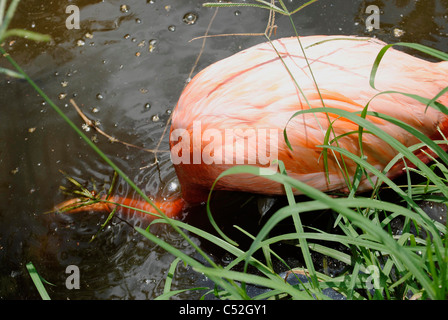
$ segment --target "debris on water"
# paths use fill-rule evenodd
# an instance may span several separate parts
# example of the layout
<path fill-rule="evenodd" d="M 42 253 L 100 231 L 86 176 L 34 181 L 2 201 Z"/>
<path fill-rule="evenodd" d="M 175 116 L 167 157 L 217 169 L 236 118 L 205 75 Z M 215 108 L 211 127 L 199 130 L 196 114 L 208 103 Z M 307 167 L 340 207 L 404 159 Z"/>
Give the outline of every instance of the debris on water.
<path fill-rule="evenodd" d="M 397 28 L 396 27 L 393 31 L 394 36 L 396 37 L 400 37 L 404 35 L 405 33 L 405 31 L 401 29 Z"/>
<path fill-rule="evenodd" d="M 144 106 L 144 107 L 145 110 L 149 110 L 151 108 L 151 104 L 150 103 L 146 103 Z"/>
<path fill-rule="evenodd" d="M 129 39 L 130 38 L 130 34 L 126 34 L 124 37 L 124 39 Z"/>
<path fill-rule="evenodd" d="M 234 13 L 235 16 L 238 16 L 242 13 L 238 10 L 236 10 Z"/>
<path fill-rule="evenodd" d="M 91 139 L 92 142 L 97 143 L 98 142 L 98 138 L 96 134 L 92 136 Z"/>
<path fill-rule="evenodd" d="M 93 107 L 92 109 L 92 113 L 98 113 L 99 112 L 99 108 L 97 107 Z"/>
<path fill-rule="evenodd" d="M 153 52 L 155 50 L 157 42 L 157 39 L 151 39 L 149 42 L 149 52 Z"/>
<path fill-rule="evenodd" d="M 127 5 L 121 5 L 120 7 L 120 11 L 124 13 L 127 13 L 129 11 L 130 7 Z"/>
<path fill-rule="evenodd" d="M 92 34 L 87 32 L 85 35 L 86 38 L 91 39 L 93 38 L 93 35 Z"/>
<path fill-rule="evenodd" d="M 165 8 L 165 9 L 168 13 L 171 9 L 171 5 L 166 5 Z"/>
<path fill-rule="evenodd" d="M 99 92 L 96 96 L 96 97 L 98 100 L 102 100 L 103 98 L 102 94 L 100 93 Z"/>
<path fill-rule="evenodd" d="M 30 133 L 31 133 L 35 132 L 36 128 L 37 127 L 31 127 L 33 128 L 29 128 L 28 131 Z"/>
<path fill-rule="evenodd" d="M 159 116 L 157 114 L 153 116 L 152 119 L 153 122 L 156 122 L 160 120 Z"/>
<path fill-rule="evenodd" d="M 58 96 L 58 97 L 61 101 L 63 99 L 68 95 L 66 93 L 60 93 Z"/>
<path fill-rule="evenodd" d="M 169 31 L 173 32 L 177 29 L 176 28 L 174 25 L 170 25 L 168 28 Z"/>
<path fill-rule="evenodd" d="M 16 168 L 10 171 L 10 173 L 14 175 L 18 173 L 19 171 L 19 167 L 16 167 Z"/>
<path fill-rule="evenodd" d="M 81 39 L 80 38 L 77 42 L 77 46 L 84 46 L 85 44 L 85 42 Z"/>
<path fill-rule="evenodd" d="M 186 13 L 183 17 L 183 21 L 185 24 L 190 25 L 195 24 L 198 18 L 198 16 L 197 14 L 193 12 L 188 12 L 190 13 Z"/>
<path fill-rule="evenodd" d="M 137 46 L 140 47 L 144 47 L 145 45 L 145 40 L 143 40 L 139 43 L 138 44 Z"/>
<path fill-rule="evenodd" d="M 68 83 L 67 81 L 62 81 L 61 84 L 62 87 L 67 87 Z"/>
<path fill-rule="evenodd" d="M 82 129 L 87 132 L 89 132 L 91 128 L 90 127 L 90 126 L 84 123 L 83 125 L 82 123 Z"/>

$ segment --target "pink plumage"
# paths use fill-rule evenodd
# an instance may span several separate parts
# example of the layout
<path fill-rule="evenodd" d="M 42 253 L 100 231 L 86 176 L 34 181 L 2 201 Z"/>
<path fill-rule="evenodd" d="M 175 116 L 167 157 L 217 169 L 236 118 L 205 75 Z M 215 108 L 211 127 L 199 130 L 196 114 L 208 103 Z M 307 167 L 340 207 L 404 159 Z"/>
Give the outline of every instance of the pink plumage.
<path fill-rule="evenodd" d="M 218 62 L 201 71 L 189 84 L 182 94 L 173 115 L 172 132 L 179 129 L 188 130 L 192 135 L 194 122 L 200 122 L 202 131 L 212 128 L 221 132 L 223 137 L 226 129 L 276 129 L 278 133 L 278 159 L 284 162 L 289 175 L 323 191 L 345 189 L 346 183 L 334 157 L 330 154 L 327 180 L 322 157 L 322 148 L 316 146 L 324 144 L 324 136 L 329 126 L 328 115 L 336 136 L 359 129 L 356 124 L 333 114 L 317 113 L 297 116 L 286 125 L 294 113 L 303 109 L 326 107 L 337 108 L 353 112 L 362 110 L 371 99 L 382 90 L 400 91 L 432 98 L 446 86 L 448 62 L 432 63 L 393 49 L 388 50 L 382 60 L 375 80 L 376 90 L 369 85 L 369 76 L 378 53 L 387 44 L 375 39 L 334 36 L 311 36 L 300 38 L 308 63 L 305 58 L 297 38 L 286 38 L 260 44 Z M 431 108 L 425 112 L 426 106 L 413 99 L 397 94 L 380 95 L 371 101 L 368 109 L 392 116 L 418 129 L 430 137 L 437 137 L 437 126 L 445 130 L 447 116 Z M 201 191 L 207 192 L 218 175 L 235 164 L 179 163 L 175 168 L 183 187 L 185 200 L 192 202 L 201 197 Z M 216 188 L 267 194 L 283 194 L 283 187 L 261 177 L 247 176 L 230 176 L 222 179 Z M 363 139 L 364 154 L 370 163 L 382 170 L 398 152 L 372 134 L 364 134 Z M 420 141 L 409 133 L 384 120 L 371 117 L 367 118 L 408 147 Z M 339 139 L 339 146 L 355 154 L 360 154 L 357 134 Z M 289 150 L 282 135 L 285 127 L 293 150 Z M 348 171 L 351 176 L 356 167 L 353 162 L 347 161 Z M 198 144 L 191 143 L 190 151 L 200 148 Z M 439 99 L 443 103 L 448 104 L 448 95 Z M 172 150 L 179 140 L 171 139 Z M 246 139 L 246 149 L 250 151 L 250 141 Z M 361 188 L 368 188 L 368 184 L 364 183 Z M 390 173 L 396 175 L 399 168 Z"/>
<path fill-rule="evenodd" d="M 329 153 L 328 172 L 325 171 L 321 146 L 330 121 L 336 137 L 359 129 L 358 124 L 332 113 L 314 113 L 302 114 L 289 121 L 297 111 L 322 107 L 337 108 L 352 112 L 361 111 L 370 100 L 369 110 L 392 116 L 414 127 L 432 139 L 439 139 L 439 129 L 445 136 L 448 132 L 447 115 L 405 96 L 398 94 L 383 94 L 371 99 L 381 91 L 390 90 L 410 93 L 432 98 L 447 86 L 448 62 L 432 63 L 391 48 L 387 51 L 382 60 L 375 80 L 376 90 L 368 84 L 373 63 L 385 43 L 375 39 L 335 36 L 312 36 L 299 38 L 307 58 L 306 61 L 297 37 L 286 38 L 260 44 L 217 62 L 197 74 L 184 90 L 173 113 L 170 141 L 171 155 L 182 189 L 182 199 L 157 202 L 169 216 L 176 216 L 185 204 L 204 201 L 217 177 L 227 169 L 239 164 L 251 164 L 266 168 L 275 159 L 282 160 L 290 176 L 323 191 L 342 190 L 347 186 L 337 162 L 340 156 Z M 284 192 L 283 186 L 259 176 L 247 175 L 225 176 L 215 188 L 237 191 L 266 194 L 280 194 Z M 363 150 L 367 161 L 381 171 L 396 154 L 396 150 L 374 135 L 365 133 L 363 137 Z M 366 118 L 407 147 L 420 142 L 416 137 L 385 120 L 369 116 Z M 339 146 L 356 155 L 360 155 L 358 135 L 352 134 L 338 139 Z M 117 202 L 130 203 L 138 207 L 147 208 L 145 204 L 140 205 L 131 199 L 114 198 Z M 352 177 L 356 167 L 354 162 L 346 160 L 348 175 Z M 402 168 L 398 165 L 388 172 L 392 178 L 400 173 Z M 285 127 L 293 150 L 288 147 L 282 135 Z M 448 95 L 444 94 L 438 101 L 448 106 Z M 360 189 L 369 189 L 369 184 L 364 181 Z M 424 160 L 428 160 L 422 151 L 417 155 Z M 227 130 L 232 133 L 232 139 L 226 139 Z M 105 210 L 104 204 L 95 209 Z"/>

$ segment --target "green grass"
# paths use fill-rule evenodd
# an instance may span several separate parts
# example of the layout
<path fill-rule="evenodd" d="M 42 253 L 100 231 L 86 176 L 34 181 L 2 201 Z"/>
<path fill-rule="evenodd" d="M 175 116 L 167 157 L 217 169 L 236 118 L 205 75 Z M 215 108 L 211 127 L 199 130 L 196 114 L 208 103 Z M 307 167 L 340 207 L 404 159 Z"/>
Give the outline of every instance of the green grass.
<path fill-rule="evenodd" d="M 40 276 L 32 262 L 30 262 L 26 264 L 26 266 L 27 270 L 38 292 L 43 300 L 51 300 L 49 295 L 46 289 L 45 288 L 44 283 L 46 283 L 50 285 L 52 285 Z"/>
<path fill-rule="evenodd" d="M 283 184 L 285 188 L 288 204 L 273 214 L 256 234 L 251 234 L 238 226 L 234 227 L 245 235 L 251 245 L 247 251 L 241 250 L 239 245 L 220 230 L 219 225 L 215 222 L 208 201 L 207 206 L 208 215 L 218 232 L 217 236 L 181 221 L 169 219 L 159 211 L 161 217 L 151 224 L 168 224 L 181 234 L 204 259 L 205 263 L 200 262 L 161 239 L 147 229 L 135 228 L 140 234 L 176 256 L 169 270 L 163 293 L 158 299 L 166 299 L 188 290 L 198 290 L 205 295 L 213 295 L 221 299 L 329 299 L 322 290 L 331 288 L 348 299 L 448 299 L 448 253 L 447 226 L 431 220 L 418 205 L 417 201 L 440 193 L 436 200 L 445 203 L 448 199 L 448 157 L 439 144 L 447 144 L 446 140 L 433 142 L 411 127 L 389 116 L 368 111 L 367 104 L 364 110 L 357 114 L 338 109 L 322 108 L 301 111 L 293 116 L 306 113 L 333 113 L 359 124 L 359 130 L 350 134 L 358 134 L 361 148 L 362 144 L 361 136 L 365 133 L 375 134 L 397 150 L 398 154 L 383 171 L 379 171 L 368 163 L 362 156 L 351 154 L 338 146 L 337 139 L 330 140 L 331 126 L 322 145 L 323 156 L 330 151 L 357 163 L 359 175 L 346 180 L 351 192 L 347 195 L 335 198 L 328 195 L 288 176 L 281 162 L 280 172 L 264 178 Z M 30 84 L 85 142 L 147 201 L 151 203 L 144 193 L 64 114 L 26 74 L 0 46 L 0 50 L 16 70 L 11 73 L 27 80 Z M 172 288 L 173 277 L 178 263 L 187 264 L 213 281 L 215 286 L 211 288 Z M 384 119 L 412 133 L 421 140 L 420 144 L 407 148 L 365 119 L 367 115 Z M 308 227 L 303 223 L 303 214 L 317 210 L 330 210 L 335 217 L 334 227 L 338 232 L 330 232 Z M 310 1 L 290 12 L 281 0 L 278 7 L 267 1 L 258 0 L 253 3 L 212 3 L 204 5 L 222 7 L 249 6 L 272 10 L 290 17 L 302 8 L 316 1 Z M 189 237 L 198 237 L 210 241 L 234 257 L 226 266 L 219 265 Z M 334 278 L 317 270 L 312 258 L 313 253 L 322 254 L 345 264 L 346 268 Z M 288 242 L 303 255 L 304 267 L 289 266 L 274 249 L 276 244 Z M 413 165 L 413 169 L 407 170 L 407 183 L 401 187 L 387 177 L 387 172 L 395 163 L 405 159 L 407 166 Z M 362 176 L 368 174 L 378 177 L 378 182 L 372 185 L 373 189 L 371 196 L 360 197 L 356 193 L 356 188 Z M 287 282 L 272 268 L 274 259 L 283 263 L 299 281 L 293 285 Z M 439 157 L 430 165 L 425 164 L 414 155 L 414 151 L 425 146 L 429 148 Z M 251 166 L 239 166 L 222 173 L 218 180 L 225 176 L 247 173 L 259 176 L 259 169 Z M 444 88 L 435 98 L 427 99 L 405 93 L 401 93 L 446 113 L 446 107 L 436 102 L 436 98 L 448 90 Z M 400 43 L 444 60 L 448 60 L 448 54 L 420 45 Z M 293 231 L 278 236 L 272 233 L 276 226 L 283 221 L 291 221 L 294 227 Z M 402 201 L 390 202 L 381 200 L 380 188 L 388 188 Z M 49 298 L 33 267 L 30 273 L 43 298 Z M 371 85 L 374 86 L 375 74 L 381 63 L 381 58 L 390 45 L 383 49 L 372 67 Z M 247 285 L 256 285 L 264 287 L 266 291 L 254 297 L 248 296 Z M 403 220 L 403 233 L 394 234 L 390 223 L 395 219 Z M 293 188 L 302 191 L 310 200 L 297 203 L 292 193 Z M 424 178 L 422 183 L 416 185 L 411 178 L 410 171 Z M 11 34 L 3 25 L 0 29 L 0 40 Z M 4 16 L 6 1 L 0 0 L 0 17 Z M 12 13 L 18 0 L 14 0 L 7 11 Z M 298 273 L 305 274 L 308 280 L 297 277 Z M 8 23 L 12 16 L 7 13 L 4 21 Z M 340 170 L 345 173 L 344 162 L 340 162 Z M 336 245 L 341 246 L 346 250 L 335 250 Z M 298 34 L 291 19 L 294 32 Z M 248 272 L 255 268 L 257 273 Z"/>

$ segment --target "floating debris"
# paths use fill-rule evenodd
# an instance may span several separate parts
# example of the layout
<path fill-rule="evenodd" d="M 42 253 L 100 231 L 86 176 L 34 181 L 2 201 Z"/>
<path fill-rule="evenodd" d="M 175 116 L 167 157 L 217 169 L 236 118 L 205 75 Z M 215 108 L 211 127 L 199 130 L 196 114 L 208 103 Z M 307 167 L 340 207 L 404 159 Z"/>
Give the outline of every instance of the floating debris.
<path fill-rule="evenodd" d="M 28 131 L 30 133 L 31 133 L 35 132 L 36 128 L 37 127 L 31 127 L 33 128 L 29 128 Z"/>
<path fill-rule="evenodd" d="M 151 39 L 149 42 L 149 52 L 153 52 L 155 49 L 157 43 L 157 39 Z"/>
<path fill-rule="evenodd" d="M 198 16 L 197 14 L 193 12 L 188 12 L 190 13 L 186 13 L 183 17 L 183 22 L 189 25 L 195 24 L 198 18 Z"/>
<path fill-rule="evenodd" d="M 77 46 L 81 46 L 80 47 L 85 45 L 85 42 L 81 39 L 80 38 L 77 42 Z"/>
<path fill-rule="evenodd" d="M 124 13 L 125 13 L 129 12 L 130 7 L 127 5 L 121 5 L 120 7 L 120 11 Z"/>
<path fill-rule="evenodd" d="M 58 96 L 58 97 L 61 101 L 63 99 L 68 95 L 66 93 L 60 93 Z"/>
<path fill-rule="evenodd" d="M 67 81 L 62 81 L 61 84 L 62 87 L 67 87 L 68 83 Z"/>
<path fill-rule="evenodd" d="M 82 123 L 82 129 L 87 132 L 89 132 L 91 128 L 90 127 L 90 126 L 84 123 L 83 125 Z"/>
<path fill-rule="evenodd" d="M 92 113 L 97 113 L 101 110 L 97 107 L 93 107 L 92 109 Z"/>
<path fill-rule="evenodd" d="M 168 28 L 169 31 L 173 32 L 177 29 L 176 28 L 174 25 L 170 25 Z"/>
<path fill-rule="evenodd" d="M 149 110 L 151 108 L 151 104 L 150 103 L 146 103 L 144 106 L 144 107 L 145 110 Z"/>
<path fill-rule="evenodd" d="M 395 28 L 393 31 L 395 37 L 400 37 L 404 35 L 405 33 L 405 31 L 401 29 Z"/>
<path fill-rule="evenodd" d="M 100 93 L 99 92 L 96 96 L 96 97 L 98 100 L 102 100 L 103 99 L 103 95 Z"/>
<path fill-rule="evenodd" d="M 153 116 L 152 119 L 153 122 L 158 122 L 160 119 L 158 115 L 157 114 Z"/>

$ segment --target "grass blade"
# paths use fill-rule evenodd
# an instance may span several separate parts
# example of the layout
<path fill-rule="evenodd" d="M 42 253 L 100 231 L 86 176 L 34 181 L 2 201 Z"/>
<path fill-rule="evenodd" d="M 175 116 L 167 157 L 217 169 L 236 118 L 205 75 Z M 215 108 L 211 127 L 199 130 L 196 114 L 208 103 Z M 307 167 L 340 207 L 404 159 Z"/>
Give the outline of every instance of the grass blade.
<path fill-rule="evenodd" d="M 448 60 L 448 54 L 438 50 L 425 46 L 420 44 L 412 43 L 399 42 L 399 43 L 385 45 L 380 51 L 377 56 L 373 64 L 370 76 L 370 84 L 374 89 L 375 87 L 374 83 L 378 68 L 382 59 L 385 54 L 387 50 L 393 46 L 403 46 L 411 48 L 432 56 L 441 60 Z"/>
<path fill-rule="evenodd" d="M 43 300 L 51 300 L 43 284 L 42 278 L 40 276 L 37 272 L 32 262 L 26 263 L 26 267 L 39 293 Z"/>

